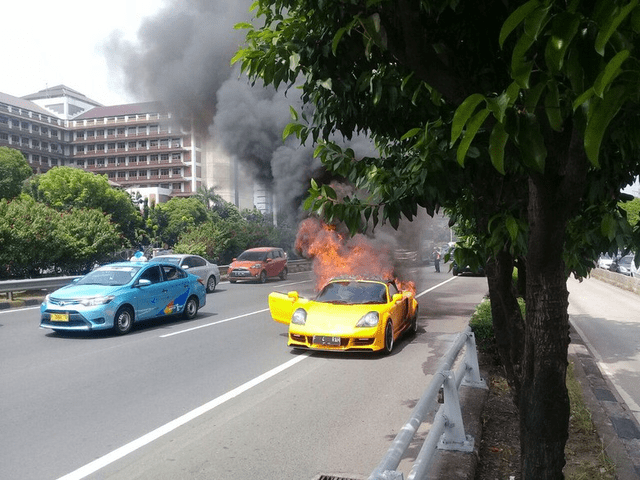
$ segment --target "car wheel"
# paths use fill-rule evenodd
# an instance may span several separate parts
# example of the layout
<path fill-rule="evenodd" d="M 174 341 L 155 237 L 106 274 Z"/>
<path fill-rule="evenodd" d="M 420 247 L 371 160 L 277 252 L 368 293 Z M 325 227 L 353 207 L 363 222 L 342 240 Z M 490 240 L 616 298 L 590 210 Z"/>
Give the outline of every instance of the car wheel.
<path fill-rule="evenodd" d="M 134 320 L 134 313 L 130 307 L 121 307 L 117 312 L 114 319 L 114 329 L 118 335 L 122 335 L 126 334 L 131 330 Z"/>
<path fill-rule="evenodd" d="M 262 270 L 259 276 L 259 283 L 265 283 L 267 278 L 267 276 L 266 271 Z"/>
<path fill-rule="evenodd" d="M 236 280 L 229 280 L 229 282 L 233 284 L 236 283 Z"/>
<path fill-rule="evenodd" d="M 417 333 L 417 329 L 418 307 L 416 307 L 414 314 L 411 318 L 410 321 L 410 334 L 414 335 Z"/>
<path fill-rule="evenodd" d="M 393 328 L 392 321 L 388 321 L 385 329 L 384 344 L 384 350 L 385 354 L 389 354 L 392 352 L 394 345 Z"/>
<path fill-rule="evenodd" d="M 287 278 L 288 272 L 288 268 L 287 270 L 286 266 L 280 274 L 279 277 L 281 280 L 285 280 Z"/>
<path fill-rule="evenodd" d="M 215 291 L 216 286 L 216 282 L 215 275 L 214 277 L 213 275 L 209 277 L 207 281 L 206 288 L 207 293 L 211 293 L 211 292 Z"/>
<path fill-rule="evenodd" d="M 184 309 L 183 316 L 184 318 L 189 320 L 194 318 L 198 312 L 199 306 L 198 300 L 195 296 L 191 296 L 187 301 Z"/>
<path fill-rule="evenodd" d="M 457 276 L 459 273 L 458 269 L 457 268 L 453 268 L 452 272 L 453 276 Z"/>

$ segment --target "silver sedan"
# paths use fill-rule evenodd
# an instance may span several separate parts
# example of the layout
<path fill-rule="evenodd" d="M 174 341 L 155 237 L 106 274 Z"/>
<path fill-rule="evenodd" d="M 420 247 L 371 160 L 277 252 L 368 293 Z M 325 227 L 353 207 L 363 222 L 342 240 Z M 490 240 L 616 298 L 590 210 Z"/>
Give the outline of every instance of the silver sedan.
<path fill-rule="evenodd" d="M 220 281 L 220 273 L 218 265 L 210 262 L 198 255 L 186 254 L 166 254 L 153 257 L 150 261 L 160 261 L 172 263 L 179 266 L 190 273 L 199 276 L 205 284 L 207 293 L 213 292 Z"/>

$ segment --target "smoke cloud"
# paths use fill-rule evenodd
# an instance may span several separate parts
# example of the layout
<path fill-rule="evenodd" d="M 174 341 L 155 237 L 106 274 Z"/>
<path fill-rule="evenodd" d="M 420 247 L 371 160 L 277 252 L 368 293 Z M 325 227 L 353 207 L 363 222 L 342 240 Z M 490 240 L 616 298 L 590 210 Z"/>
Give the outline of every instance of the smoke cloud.
<path fill-rule="evenodd" d="M 313 158 L 313 147 L 299 145 L 295 138 L 282 141 L 282 131 L 291 120 L 290 105 L 298 110 L 302 107 L 297 88 L 291 88 L 286 93 L 262 86 L 258 81 L 254 87 L 229 64 L 232 57 L 243 44 L 245 31 L 232 28 L 236 23 L 252 21 L 249 9 L 253 0 L 167 0 L 163 9 L 156 15 L 145 20 L 138 32 L 136 41 L 127 41 L 117 31 L 106 41 L 103 50 L 111 69 L 133 95 L 141 101 L 158 100 L 180 118 L 194 120 L 199 131 L 208 135 L 226 154 L 242 163 L 244 171 L 250 172 L 257 181 L 273 188 L 280 213 L 287 212 L 293 221 L 301 218 L 300 206 L 308 188 L 310 178 L 328 179 L 320 162 Z M 411 249 L 420 249 L 415 244 L 424 231 L 424 223 L 414 222 L 408 233 L 402 223 L 400 234 L 380 227 L 376 233 L 387 238 L 394 249 L 411 239 Z M 375 149 L 367 137 L 354 137 L 348 144 L 360 157 L 375 155 Z"/>

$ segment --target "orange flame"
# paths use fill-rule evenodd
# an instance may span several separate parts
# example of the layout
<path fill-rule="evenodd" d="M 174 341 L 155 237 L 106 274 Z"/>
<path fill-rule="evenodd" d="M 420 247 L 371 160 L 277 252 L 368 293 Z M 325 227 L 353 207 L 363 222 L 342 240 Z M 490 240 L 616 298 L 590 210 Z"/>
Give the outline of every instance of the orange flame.
<path fill-rule="evenodd" d="M 387 280 L 395 279 L 391 247 L 387 245 L 376 245 L 368 238 L 360 234 L 351 237 L 347 234 L 339 233 L 335 226 L 326 224 L 315 218 L 309 218 L 300 223 L 295 246 L 304 256 L 311 259 L 316 280 L 316 289 L 320 290 L 328 281 L 335 277 L 346 276 L 361 278 L 375 278 Z M 411 282 L 397 282 L 399 288 L 409 290 L 415 294 L 415 285 Z"/>

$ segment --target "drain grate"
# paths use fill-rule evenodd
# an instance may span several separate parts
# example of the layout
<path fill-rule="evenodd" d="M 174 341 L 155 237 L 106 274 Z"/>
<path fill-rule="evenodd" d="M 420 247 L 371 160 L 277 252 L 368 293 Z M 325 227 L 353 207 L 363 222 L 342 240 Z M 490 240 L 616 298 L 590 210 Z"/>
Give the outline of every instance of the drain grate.
<path fill-rule="evenodd" d="M 322 474 L 313 478 L 312 480 L 364 480 L 363 477 L 359 476 L 352 476 L 334 475 L 330 475 Z"/>

